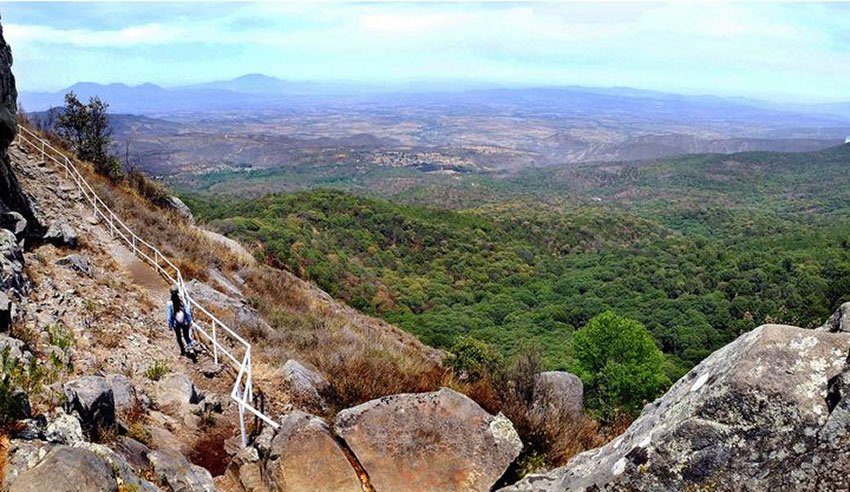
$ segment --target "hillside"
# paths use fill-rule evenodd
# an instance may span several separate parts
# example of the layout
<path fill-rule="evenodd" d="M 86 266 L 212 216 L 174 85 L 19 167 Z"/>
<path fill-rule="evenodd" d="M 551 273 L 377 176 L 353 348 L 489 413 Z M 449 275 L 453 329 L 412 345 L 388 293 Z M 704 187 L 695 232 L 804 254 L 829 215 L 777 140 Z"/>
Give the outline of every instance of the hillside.
<path fill-rule="evenodd" d="M 606 308 L 638 320 L 648 326 L 670 359 L 670 374 L 674 378 L 719 347 L 763 322 L 777 321 L 814 327 L 848 296 L 850 187 L 850 146 L 803 154 L 756 153 L 694 156 L 638 164 L 590 165 L 532 172 L 473 188 L 456 189 L 460 197 L 469 189 L 472 201 L 492 191 L 481 207 L 457 211 L 434 208 L 447 195 L 429 191 L 400 195 L 407 203 L 425 202 L 432 206 L 404 205 L 327 190 L 268 196 L 248 201 L 210 199 L 204 195 L 192 195 L 187 199 L 200 218 L 226 234 L 257 245 L 266 261 L 314 281 L 334 296 L 362 310 L 392 321 L 430 345 L 449 348 L 460 335 L 471 335 L 495 344 L 506 354 L 513 354 L 523 342 L 533 341 L 543 348 L 549 368 L 568 368 L 571 362 L 570 334 Z M 502 196 L 514 196 L 513 201 L 498 203 Z"/>

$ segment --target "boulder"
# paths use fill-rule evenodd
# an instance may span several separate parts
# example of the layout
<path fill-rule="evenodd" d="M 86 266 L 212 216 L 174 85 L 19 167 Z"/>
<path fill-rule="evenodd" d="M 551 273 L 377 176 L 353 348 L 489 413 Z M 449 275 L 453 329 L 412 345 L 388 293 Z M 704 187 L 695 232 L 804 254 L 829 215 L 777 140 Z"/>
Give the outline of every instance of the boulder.
<path fill-rule="evenodd" d="M 0 212 L 0 228 L 8 230 L 14 234 L 18 240 L 24 239 L 24 234 L 27 227 L 27 221 L 20 213 L 13 211 L 6 212 Z"/>
<path fill-rule="evenodd" d="M 54 445 L 38 440 L 25 440 L 11 439 L 4 458 L 3 474 L 0 478 L 0 490 L 8 491 L 12 483 L 15 482 L 19 475 L 32 468 L 40 462 L 54 446 Z"/>
<path fill-rule="evenodd" d="M 8 296 L 4 293 L 0 291 L 0 333 L 8 333 L 11 331 L 12 323 L 12 303 Z"/>
<path fill-rule="evenodd" d="M 113 475 L 111 467 L 94 453 L 86 449 L 63 446 L 56 446 L 35 466 L 21 473 L 11 484 L 8 492 L 42 492 L 46 491 L 59 492 L 101 491 L 105 492 L 118 490 L 117 483 Z"/>
<path fill-rule="evenodd" d="M 398 394 L 374 400 L 340 412 L 335 419 L 335 432 L 343 438 L 368 474 L 375 490 L 402 490 L 411 491 L 452 490 L 489 491 L 522 450 L 522 444 L 510 421 L 501 415 L 490 415 L 471 399 L 455 391 L 444 388 L 436 392 L 416 394 Z"/>
<path fill-rule="evenodd" d="M 850 485 L 847 465 L 850 461 L 850 403 L 846 386 L 840 381 L 850 370 L 845 364 L 850 343 L 850 335 L 829 333 L 778 325 L 764 325 L 746 334 L 712 354 L 672 386 L 666 394 L 645 409 L 624 434 L 602 447 L 579 454 L 562 467 L 542 475 L 531 475 L 504 491 L 614 490 L 619 491 L 664 490 L 793 490 L 797 491 L 846 490 Z"/>
<path fill-rule="evenodd" d="M 29 292 L 29 283 L 24 270 L 24 264 L 23 251 L 21 246 L 12 232 L 5 229 L 0 229 L 0 291 L 17 290 L 18 292 L 25 293 Z"/>
<path fill-rule="evenodd" d="M 221 364 L 217 364 L 211 360 L 203 364 L 198 370 L 207 378 L 212 378 L 216 376 L 221 373 L 224 368 Z"/>
<path fill-rule="evenodd" d="M 75 445 L 84 441 L 83 431 L 80 421 L 74 416 L 61 412 L 53 418 L 49 419 L 44 431 L 45 440 L 52 443 L 68 445 Z"/>
<path fill-rule="evenodd" d="M 202 401 L 203 397 L 200 392 L 192 382 L 185 374 L 179 373 L 169 373 L 156 383 L 156 401 L 161 407 L 166 406 L 187 406 L 190 404 L 196 404 Z"/>
<path fill-rule="evenodd" d="M 194 218 L 192 213 L 189 207 L 178 197 L 173 195 L 169 195 L 166 200 L 168 207 L 175 211 L 179 215 L 185 218 L 190 223 L 194 223 Z"/>
<path fill-rule="evenodd" d="M 328 382 L 321 373 L 307 368 L 295 360 L 290 359 L 284 365 L 282 369 L 282 379 L 284 390 L 288 392 L 290 399 L 295 405 L 307 410 L 319 411 L 326 412 L 328 407 L 326 402 L 320 393 L 325 391 L 329 386 Z"/>
<path fill-rule="evenodd" d="M 126 436 L 119 436 L 112 445 L 115 452 L 119 454 L 128 464 L 137 469 L 145 469 L 151 466 L 147 456 L 152 451 L 148 447 L 136 440 Z"/>
<path fill-rule="evenodd" d="M 538 374 L 535 378 L 535 384 L 533 392 L 533 407 L 541 410 L 546 415 L 558 416 L 566 414 L 581 414 L 583 407 L 583 385 L 581 379 L 571 373 L 560 371 L 550 371 Z"/>
<path fill-rule="evenodd" d="M 112 390 L 116 410 L 126 410 L 132 408 L 136 402 L 136 392 L 131 382 L 126 376 L 119 374 L 106 374 L 107 383 Z"/>
<path fill-rule="evenodd" d="M 280 427 L 272 441 L 268 458 L 266 462 L 266 473 L 273 490 L 281 492 L 295 492 L 305 490 L 344 491 L 355 491 L 361 489 L 361 483 L 354 469 L 350 464 L 343 450 L 332 435 L 326 422 L 320 418 L 300 411 L 296 411 L 285 416 L 280 422 Z"/>
<path fill-rule="evenodd" d="M 113 391 L 107 379 L 99 376 L 85 376 L 63 384 L 63 390 L 67 399 L 66 408 L 69 413 L 76 413 L 79 417 L 85 432 L 90 436 L 95 439 L 100 435 L 101 431 L 113 428 L 115 424 L 115 404 Z"/>
<path fill-rule="evenodd" d="M 215 488 L 211 474 L 206 469 L 192 464 L 181 454 L 168 451 L 153 451 L 147 454 L 154 474 L 162 483 L 167 484 L 175 492 L 215 492 Z"/>
<path fill-rule="evenodd" d="M 826 322 L 826 323 L 817 329 L 820 331 L 850 333 L 850 302 L 841 305 Z"/>
<path fill-rule="evenodd" d="M 45 241 L 58 247 L 63 247 L 76 248 L 78 244 L 78 240 L 76 232 L 65 222 L 58 221 L 52 223 L 48 228 L 43 238 Z"/>
<path fill-rule="evenodd" d="M 68 255 L 57 260 L 55 264 L 69 267 L 71 269 L 90 277 L 93 275 L 92 268 L 88 259 L 79 255 Z"/>
<path fill-rule="evenodd" d="M 0 334 L 0 353 L 8 348 L 10 356 L 19 360 L 26 364 L 30 361 L 32 354 L 26 350 L 26 346 L 23 341 L 4 334 Z"/>

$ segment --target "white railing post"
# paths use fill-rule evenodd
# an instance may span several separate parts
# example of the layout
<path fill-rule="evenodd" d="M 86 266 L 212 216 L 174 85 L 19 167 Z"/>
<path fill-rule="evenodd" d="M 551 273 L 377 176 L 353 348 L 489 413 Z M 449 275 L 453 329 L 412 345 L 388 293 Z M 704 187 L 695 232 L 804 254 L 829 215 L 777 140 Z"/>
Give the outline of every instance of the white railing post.
<path fill-rule="evenodd" d="M 247 441 L 246 429 L 245 424 L 245 415 L 244 411 L 245 405 L 240 403 L 239 408 L 240 430 L 241 434 L 242 448 L 247 447 L 248 442 Z"/>
<path fill-rule="evenodd" d="M 218 351 L 217 328 L 217 323 L 212 322 L 212 334 L 213 344 L 214 362 L 217 366 L 218 362 Z"/>

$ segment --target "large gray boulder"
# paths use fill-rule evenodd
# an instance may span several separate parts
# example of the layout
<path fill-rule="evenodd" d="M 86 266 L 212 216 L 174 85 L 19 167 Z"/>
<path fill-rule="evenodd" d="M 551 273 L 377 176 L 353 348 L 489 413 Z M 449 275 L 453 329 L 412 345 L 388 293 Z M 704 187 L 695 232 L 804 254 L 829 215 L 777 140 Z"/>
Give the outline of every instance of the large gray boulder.
<path fill-rule="evenodd" d="M 18 475 L 9 488 L 9 492 L 72 492 L 99 491 L 103 492 L 118 491 L 118 487 L 110 466 L 93 452 L 86 449 L 63 446 L 56 446 L 50 450 L 44 458 L 35 466 Z"/>
<path fill-rule="evenodd" d="M 218 291 L 206 284 L 193 279 L 186 286 L 190 296 L 201 304 L 206 305 L 210 305 L 224 312 L 232 313 L 233 317 L 232 321 L 239 329 L 269 333 L 273 330 L 262 318 L 257 310 L 249 306 L 241 296 L 231 296 Z"/>
<path fill-rule="evenodd" d="M 580 415 L 583 409 L 583 385 L 581 379 L 570 373 L 562 371 L 549 371 L 538 374 L 535 379 L 535 384 L 533 392 L 533 406 L 547 415 L 559 416 L 567 414 Z"/>
<path fill-rule="evenodd" d="M 328 381 L 319 372 L 307 368 L 295 360 L 289 360 L 283 365 L 281 378 L 283 383 L 284 390 L 288 392 L 291 400 L 295 405 L 301 408 L 312 411 L 327 411 L 327 403 L 321 395 L 329 386 Z"/>
<path fill-rule="evenodd" d="M 280 427 L 272 441 L 265 468 L 272 490 L 283 492 L 296 492 L 304 490 L 343 491 L 361 490 L 361 483 L 354 469 L 349 462 L 343 450 L 332 435 L 326 422 L 320 418 L 300 411 L 296 411 L 285 416 L 280 422 Z M 240 470 L 240 475 L 250 475 Z"/>
<path fill-rule="evenodd" d="M 98 438 L 103 430 L 113 429 L 115 422 L 115 404 L 113 391 L 107 379 L 99 376 L 85 376 L 63 384 L 63 390 L 67 400 L 66 409 L 69 413 L 76 413 L 79 417 L 84 431 L 93 438 Z"/>
<path fill-rule="evenodd" d="M 532 475 L 504 490 L 519 491 L 613 490 L 622 491 L 710 490 L 766 491 L 771 490 L 815 491 L 824 490 L 847 490 L 850 485 L 850 403 L 847 385 L 839 381 L 849 375 L 845 362 L 850 344 L 850 335 L 829 333 L 778 325 L 764 325 L 748 333 L 711 355 L 681 379 L 663 396 L 647 408 L 625 433 L 605 446 L 578 455 L 563 467 L 542 475 Z"/>
<path fill-rule="evenodd" d="M 492 416 L 469 398 L 455 391 L 445 388 L 436 392 L 415 394 L 398 394 L 374 400 L 340 412 L 335 419 L 335 429 L 357 457 L 368 475 L 375 490 L 440 491 L 462 490 L 471 491 L 489 491 L 521 451 L 522 444 L 510 421 L 501 415 Z"/>

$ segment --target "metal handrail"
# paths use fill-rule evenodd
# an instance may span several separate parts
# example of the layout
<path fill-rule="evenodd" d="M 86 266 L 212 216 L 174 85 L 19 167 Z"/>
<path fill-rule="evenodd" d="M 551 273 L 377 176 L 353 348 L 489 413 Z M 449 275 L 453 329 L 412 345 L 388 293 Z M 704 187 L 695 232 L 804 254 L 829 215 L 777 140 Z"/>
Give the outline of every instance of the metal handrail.
<path fill-rule="evenodd" d="M 278 428 L 279 424 L 255 408 L 252 403 L 253 398 L 251 344 L 244 339 L 191 297 L 188 292 L 181 272 L 177 266 L 153 245 L 139 236 L 112 211 L 95 192 L 79 171 L 71 158 L 25 126 L 18 125 L 18 141 L 39 153 L 45 162 L 50 161 L 62 167 L 65 171 L 68 178 L 72 179 L 93 210 L 95 218 L 101 218 L 108 223 L 110 232 L 113 237 L 118 236 L 132 248 L 132 252 L 138 257 L 153 266 L 156 271 L 173 285 L 177 285 L 183 298 L 187 300 L 191 310 L 199 312 L 209 320 L 210 328 L 208 333 L 201 322 L 195 322 L 193 328 L 212 344 L 214 361 L 218 364 L 219 354 L 223 354 L 238 373 L 230 396 L 238 404 L 240 419 L 240 428 L 243 446 L 247 446 L 247 437 L 245 425 L 245 414 L 246 410 L 274 428 Z M 244 351 L 241 360 L 218 339 L 221 331 L 236 344 L 242 346 Z"/>

